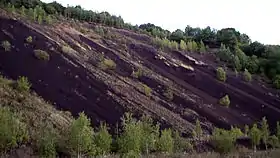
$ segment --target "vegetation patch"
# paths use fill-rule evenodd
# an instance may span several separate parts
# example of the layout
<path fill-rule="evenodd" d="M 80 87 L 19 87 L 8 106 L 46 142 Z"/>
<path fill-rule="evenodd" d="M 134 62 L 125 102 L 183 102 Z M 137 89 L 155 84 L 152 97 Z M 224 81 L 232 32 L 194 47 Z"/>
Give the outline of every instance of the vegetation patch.
<path fill-rule="evenodd" d="M 229 107 L 230 103 L 230 100 L 228 95 L 226 95 L 219 100 L 219 104 L 223 105 L 224 106 Z"/>
<path fill-rule="evenodd" d="M 226 73 L 222 67 L 218 67 L 216 71 L 217 73 L 217 79 L 224 82 L 226 81 Z"/>
<path fill-rule="evenodd" d="M 133 71 L 131 75 L 132 77 L 137 78 L 141 78 L 139 77 L 143 76 L 143 72 L 140 68 L 138 69 L 136 70 L 138 71 Z"/>
<path fill-rule="evenodd" d="M 50 56 L 49 55 L 46 51 L 40 50 L 34 50 L 34 55 L 37 59 L 45 61 L 49 61 L 50 60 Z"/>
<path fill-rule="evenodd" d="M 1 45 L 3 49 L 7 52 L 11 50 L 11 45 L 9 41 L 2 41 Z"/>

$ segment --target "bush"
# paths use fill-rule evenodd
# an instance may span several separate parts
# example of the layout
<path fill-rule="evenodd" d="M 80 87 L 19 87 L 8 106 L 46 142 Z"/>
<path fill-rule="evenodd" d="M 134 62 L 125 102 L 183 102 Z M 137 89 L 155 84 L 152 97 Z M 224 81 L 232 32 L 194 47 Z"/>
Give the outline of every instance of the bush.
<path fill-rule="evenodd" d="M 11 45 L 9 41 L 2 41 L 1 47 L 2 46 L 6 52 L 11 50 Z"/>
<path fill-rule="evenodd" d="M 151 95 L 152 89 L 146 85 L 144 84 L 143 83 L 143 88 L 145 95 L 150 97 Z"/>
<path fill-rule="evenodd" d="M 31 85 L 28 80 L 27 77 L 22 76 L 20 77 L 19 77 L 16 83 L 16 89 L 21 92 L 29 92 L 29 91 L 31 87 Z"/>
<path fill-rule="evenodd" d="M 273 80 L 273 86 L 278 89 L 280 89 L 280 75 L 276 75 Z"/>
<path fill-rule="evenodd" d="M 224 82 L 226 81 L 226 73 L 222 67 L 218 67 L 217 70 L 217 79 Z"/>
<path fill-rule="evenodd" d="M 31 43 L 33 42 L 33 40 L 32 36 L 28 36 L 26 39 L 26 42 Z"/>
<path fill-rule="evenodd" d="M 166 88 L 163 94 L 169 101 L 172 101 L 174 96 L 173 97 L 173 93 L 170 88 Z"/>
<path fill-rule="evenodd" d="M 161 131 L 161 135 L 157 143 L 157 147 L 158 151 L 162 152 L 171 153 L 173 152 L 174 146 L 174 140 L 172 136 L 172 131 L 170 129 L 166 129 Z"/>
<path fill-rule="evenodd" d="M 246 68 L 243 74 L 243 78 L 246 82 L 250 82 L 252 79 L 252 75 L 251 77 L 250 71 L 249 73 L 247 69 Z"/>
<path fill-rule="evenodd" d="M 116 68 L 116 64 L 113 60 L 109 59 L 104 59 L 104 60 L 100 62 L 99 67 L 104 70 L 115 70 Z"/>
<path fill-rule="evenodd" d="M 213 145 L 214 146 L 216 151 L 223 154 L 231 152 L 234 148 L 235 140 L 236 142 L 236 136 L 235 138 L 231 131 L 223 130 L 224 129 L 215 128 L 212 135 L 212 141 L 211 141 Z"/>
<path fill-rule="evenodd" d="M 39 153 L 41 157 L 56 157 L 56 144 L 57 138 L 56 134 L 52 125 L 47 125 L 46 127 L 42 127 L 42 129 L 40 129 L 40 131 L 37 137 L 37 144 Z"/>
<path fill-rule="evenodd" d="M 50 57 L 48 53 L 42 50 L 35 50 L 34 53 L 35 57 L 40 60 L 49 61 L 50 59 Z"/>
<path fill-rule="evenodd" d="M 229 107 L 230 103 L 230 100 L 228 95 L 226 95 L 219 100 L 219 104 L 223 105 L 224 106 Z"/>
<path fill-rule="evenodd" d="M 103 156 L 109 153 L 111 148 L 112 141 L 112 137 L 108 131 L 107 126 L 107 125 L 102 123 L 100 126 L 98 131 L 94 137 L 94 142 L 96 146 L 96 155 L 101 155 Z"/>

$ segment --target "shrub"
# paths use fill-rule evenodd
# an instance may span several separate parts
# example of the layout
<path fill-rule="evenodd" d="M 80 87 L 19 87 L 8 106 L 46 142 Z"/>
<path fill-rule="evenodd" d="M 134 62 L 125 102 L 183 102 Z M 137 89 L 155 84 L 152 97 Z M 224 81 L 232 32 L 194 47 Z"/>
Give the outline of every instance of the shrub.
<path fill-rule="evenodd" d="M 143 90 L 146 96 L 151 96 L 152 89 L 146 85 L 144 83 L 143 86 Z"/>
<path fill-rule="evenodd" d="M 42 50 L 35 50 L 34 52 L 34 56 L 38 59 L 40 60 L 49 61 L 50 59 L 50 57 L 48 53 Z"/>
<path fill-rule="evenodd" d="M 251 142 L 254 149 L 255 152 L 256 150 L 256 146 L 260 144 L 260 143 L 262 132 L 258 129 L 257 124 L 254 124 L 252 128 L 250 129 L 249 136 L 251 138 Z"/>
<path fill-rule="evenodd" d="M 9 41 L 2 41 L 1 47 L 2 46 L 6 52 L 11 50 L 11 45 Z"/>
<path fill-rule="evenodd" d="M 113 60 L 109 59 L 104 59 L 104 60 L 100 62 L 99 67 L 104 70 L 115 70 L 116 68 L 116 64 Z"/>
<path fill-rule="evenodd" d="M 16 89 L 21 92 L 28 92 L 30 90 L 31 86 L 31 85 L 28 80 L 27 77 L 22 76 L 18 78 L 16 84 Z"/>
<path fill-rule="evenodd" d="M 170 88 L 166 88 L 163 94 L 169 101 L 172 101 L 174 96 L 173 97 L 173 93 Z"/>
<path fill-rule="evenodd" d="M 273 80 L 273 86 L 278 89 L 280 89 L 280 75 L 276 75 Z"/>
<path fill-rule="evenodd" d="M 223 105 L 224 106 L 229 107 L 230 103 L 230 100 L 228 95 L 226 95 L 219 100 L 219 104 Z"/>
<path fill-rule="evenodd" d="M 26 42 L 31 43 L 33 42 L 33 40 L 32 36 L 28 36 L 26 39 Z"/>
<path fill-rule="evenodd" d="M 226 81 L 226 73 L 222 67 L 218 67 L 217 70 L 217 79 L 224 82 Z"/>
<path fill-rule="evenodd" d="M 271 136 L 269 136 L 268 140 L 268 144 L 274 149 L 279 147 L 279 141 L 277 136 L 273 135 Z"/>
<path fill-rule="evenodd" d="M 243 74 L 243 78 L 246 82 L 250 82 L 252 79 L 252 75 L 251 77 L 250 71 L 249 73 L 247 69 L 246 68 Z"/>

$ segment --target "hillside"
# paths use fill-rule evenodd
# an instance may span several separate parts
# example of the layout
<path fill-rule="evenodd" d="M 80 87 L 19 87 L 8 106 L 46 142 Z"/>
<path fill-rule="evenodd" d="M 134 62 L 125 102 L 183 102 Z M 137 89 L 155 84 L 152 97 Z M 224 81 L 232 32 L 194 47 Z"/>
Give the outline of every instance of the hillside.
<path fill-rule="evenodd" d="M 56 21 L 49 25 L 36 23 L 16 13 L 9 13 L 1 8 L 0 13 L 0 42 L 7 41 L 11 44 L 9 52 L 4 47 L 0 49 L 0 71 L 3 76 L 16 80 L 20 76 L 26 76 L 32 85 L 31 89 L 56 108 L 63 111 L 70 111 L 75 117 L 82 111 L 91 119 L 93 125 L 97 125 L 104 121 L 114 128 L 125 112 L 131 112 L 137 117 L 147 114 L 157 121 L 161 123 L 161 128 L 171 127 L 190 137 L 198 118 L 205 134 L 210 134 L 214 127 L 229 129 L 232 125 L 243 129 L 245 124 L 250 125 L 259 121 L 265 116 L 271 128 L 275 126 L 280 117 L 280 101 L 277 90 L 270 85 L 262 81 L 260 75 L 252 75 L 252 82 L 244 82 L 242 71 L 237 74 L 229 68 L 224 67 L 227 77 L 226 82 L 218 81 L 216 67 L 223 66 L 224 62 L 217 62 L 214 54 L 218 51 L 214 48 L 203 54 L 177 49 L 161 49 L 156 45 L 152 36 L 126 29 L 110 27 L 94 23 L 82 22 L 73 19 L 68 20 L 63 17 L 57 17 Z M 230 106 L 226 107 L 219 104 L 219 100 L 226 95 L 230 97 Z M 55 121 L 59 121 L 51 116 L 55 115 L 51 111 L 48 115 Z M 34 111 L 35 114 L 39 114 L 44 118 L 43 113 Z M 43 105 L 37 110 L 45 109 Z M 5 98 L 4 94 L 0 99 Z"/>

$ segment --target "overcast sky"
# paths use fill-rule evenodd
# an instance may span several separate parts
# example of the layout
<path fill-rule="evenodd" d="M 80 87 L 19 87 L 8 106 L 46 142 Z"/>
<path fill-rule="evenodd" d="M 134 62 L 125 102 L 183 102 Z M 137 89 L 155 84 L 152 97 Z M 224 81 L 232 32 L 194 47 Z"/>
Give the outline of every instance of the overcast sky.
<path fill-rule="evenodd" d="M 99 12 L 104 11 L 108 11 L 110 14 L 119 15 L 127 22 L 134 24 L 141 24 L 150 22 L 163 28 L 172 31 L 178 28 L 184 30 L 187 25 L 194 27 L 201 27 L 203 28 L 207 26 L 218 29 L 229 27 L 235 27 L 237 30 L 250 36 L 253 41 L 256 40 L 262 43 L 269 44 L 280 44 L 280 4 L 279 0 L 202 0 L 136 0 L 60 0 L 55 0 L 65 6 L 70 5 L 80 5 L 84 8 Z M 54 0 L 42 0 L 45 2 L 51 2 Z"/>

